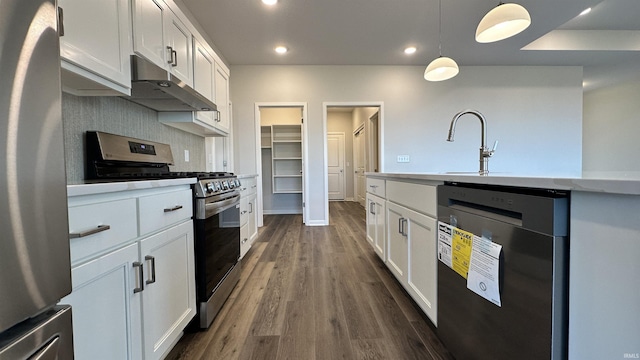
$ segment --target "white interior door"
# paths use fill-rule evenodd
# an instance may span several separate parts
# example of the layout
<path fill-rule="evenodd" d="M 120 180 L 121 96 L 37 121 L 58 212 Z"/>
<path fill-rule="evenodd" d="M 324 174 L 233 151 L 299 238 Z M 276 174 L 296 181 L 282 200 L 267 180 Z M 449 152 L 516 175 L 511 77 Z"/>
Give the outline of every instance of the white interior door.
<path fill-rule="evenodd" d="M 355 183 L 356 201 L 364 207 L 366 201 L 365 196 L 366 192 L 365 187 L 365 148 L 364 125 L 354 132 L 354 156 L 355 178 L 354 185 Z"/>
<path fill-rule="evenodd" d="M 344 133 L 329 132 L 327 136 L 328 174 L 328 196 L 329 200 L 344 200 L 345 194 L 345 179 L 344 174 L 345 152 L 345 137 Z"/>

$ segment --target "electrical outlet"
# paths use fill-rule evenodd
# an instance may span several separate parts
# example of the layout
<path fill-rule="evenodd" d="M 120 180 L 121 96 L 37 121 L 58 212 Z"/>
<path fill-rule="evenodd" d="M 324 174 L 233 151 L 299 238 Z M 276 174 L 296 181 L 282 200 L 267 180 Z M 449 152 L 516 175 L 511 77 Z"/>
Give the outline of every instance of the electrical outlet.
<path fill-rule="evenodd" d="M 400 163 L 406 163 L 410 162 L 410 156 L 408 155 L 398 155 L 397 158 L 397 162 Z"/>
<path fill-rule="evenodd" d="M 186 150 L 185 148 L 184 153 L 184 158 L 185 162 L 189 162 L 189 150 Z"/>

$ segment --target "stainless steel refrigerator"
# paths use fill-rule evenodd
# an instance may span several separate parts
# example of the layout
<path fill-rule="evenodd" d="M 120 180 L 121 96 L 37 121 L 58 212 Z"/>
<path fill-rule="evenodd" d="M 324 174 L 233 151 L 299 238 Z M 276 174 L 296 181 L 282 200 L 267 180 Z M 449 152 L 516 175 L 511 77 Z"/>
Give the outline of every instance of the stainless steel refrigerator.
<path fill-rule="evenodd" d="M 63 140 L 61 113 L 60 65 L 56 2 L 52 0 L 0 0 L 0 324 L 0 359 L 73 359 L 71 312 L 70 307 L 56 306 L 57 302 L 71 291 L 71 281 Z"/>

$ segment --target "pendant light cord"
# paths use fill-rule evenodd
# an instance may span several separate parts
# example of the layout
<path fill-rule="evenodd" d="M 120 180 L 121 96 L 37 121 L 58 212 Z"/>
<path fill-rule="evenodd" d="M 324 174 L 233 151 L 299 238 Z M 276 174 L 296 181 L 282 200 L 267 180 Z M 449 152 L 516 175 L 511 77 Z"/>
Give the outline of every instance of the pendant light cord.
<path fill-rule="evenodd" d="M 441 47 L 441 16 L 442 10 L 441 8 L 442 0 L 439 0 L 439 34 L 438 38 L 439 42 L 439 54 L 440 58 L 442 56 Z"/>

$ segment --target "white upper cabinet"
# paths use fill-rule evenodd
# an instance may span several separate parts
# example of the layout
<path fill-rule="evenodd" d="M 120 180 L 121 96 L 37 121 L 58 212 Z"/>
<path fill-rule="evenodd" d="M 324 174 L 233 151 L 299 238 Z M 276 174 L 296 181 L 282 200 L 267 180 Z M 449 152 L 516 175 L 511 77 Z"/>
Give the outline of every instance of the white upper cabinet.
<path fill-rule="evenodd" d="M 167 50 L 165 46 L 164 35 L 164 14 L 168 9 L 165 3 L 161 0 L 133 0 L 133 46 L 135 52 L 161 67 L 165 67 Z"/>
<path fill-rule="evenodd" d="M 161 67 L 167 70 L 190 86 L 193 86 L 193 68 L 191 46 L 192 35 L 189 30 L 162 0 L 133 0 L 133 48 L 134 52 Z"/>
<path fill-rule="evenodd" d="M 193 88 L 193 69 L 192 46 L 192 34 L 189 30 L 177 17 L 171 10 L 165 12 L 165 35 L 167 50 L 167 55 L 170 55 L 167 61 L 170 72 Z"/>
<path fill-rule="evenodd" d="M 223 66 L 216 62 L 215 73 L 215 102 L 218 108 L 217 128 L 222 131 L 228 133 L 229 131 L 231 119 L 230 114 L 229 78 L 229 74 Z"/>
<path fill-rule="evenodd" d="M 98 96 L 130 94 L 131 80 L 130 60 L 129 56 L 131 52 L 129 5 L 128 0 L 103 1 L 99 0 L 59 0 L 60 22 L 60 45 L 63 91 L 78 95 L 94 95 Z"/>
<path fill-rule="evenodd" d="M 215 71 L 215 62 L 213 57 L 204 45 L 194 37 L 194 44 L 193 48 L 194 54 L 194 89 L 202 95 L 215 103 L 215 79 L 214 75 Z M 198 111 L 195 116 L 198 120 L 202 121 L 214 127 L 217 125 L 217 114 L 213 111 Z"/>

